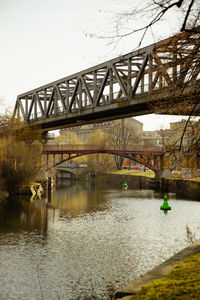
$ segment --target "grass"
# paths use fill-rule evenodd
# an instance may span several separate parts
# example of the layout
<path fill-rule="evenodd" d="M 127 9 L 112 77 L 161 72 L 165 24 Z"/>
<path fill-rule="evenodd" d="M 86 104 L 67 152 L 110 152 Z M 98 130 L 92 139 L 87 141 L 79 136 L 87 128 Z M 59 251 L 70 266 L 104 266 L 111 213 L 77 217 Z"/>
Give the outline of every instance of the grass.
<path fill-rule="evenodd" d="M 112 174 L 128 175 L 137 176 L 144 176 L 148 177 L 153 178 L 155 177 L 155 173 L 152 171 L 147 171 L 145 172 L 141 170 L 117 170 L 119 171 L 109 172 Z"/>
<path fill-rule="evenodd" d="M 195 181 L 196 182 L 200 182 L 200 178 L 190 178 L 187 180 Z"/>
<path fill-rule="evenodd" d="M 200 253 L 192 255 L 187 258 L 182 262 L 175 266 L 173 270 L 166 276 L 161 279 L 157 280 L 150 284 L 142 288 L 138 294 L 130 298 L 130 300 L 154 300 L 158 299 L 165 300 L 181 300 L 200 299 Z"/>

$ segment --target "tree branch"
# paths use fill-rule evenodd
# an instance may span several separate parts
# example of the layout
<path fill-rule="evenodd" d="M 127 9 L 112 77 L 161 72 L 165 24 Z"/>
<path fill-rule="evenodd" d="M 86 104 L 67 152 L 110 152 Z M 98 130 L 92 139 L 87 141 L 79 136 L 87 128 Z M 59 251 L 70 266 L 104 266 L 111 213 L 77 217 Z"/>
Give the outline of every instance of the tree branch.
<path fill-rule="evenodd" d="M 189 16 L 190 12 L 195 0 L 191 0 L 190 4 L 189 5 L 188 9 L 186 13 L 184 21 L 181 28 L 181 31 L 189 31 L 185 28 L 187 20 Z"/>

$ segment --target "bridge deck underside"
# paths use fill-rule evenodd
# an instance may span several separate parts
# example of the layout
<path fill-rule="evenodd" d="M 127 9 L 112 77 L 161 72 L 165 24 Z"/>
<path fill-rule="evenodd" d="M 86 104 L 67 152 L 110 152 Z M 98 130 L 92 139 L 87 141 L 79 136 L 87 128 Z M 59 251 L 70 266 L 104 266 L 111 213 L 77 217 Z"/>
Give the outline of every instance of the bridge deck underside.
<path fill-rule="evenodd" d="M 22 118 L 27 125 L 40 127 L 44 130 L 81 125 L 118 118 L 140 115 L 154 112 L 158 113 L 177 114 L 199 114 L 200 76 L 200 44 L 199 33 L 182 33 L 152 45 L 119 57 L 83 71 L 38 88 L 18 96 L 13 116 L 15 118 Z"/>

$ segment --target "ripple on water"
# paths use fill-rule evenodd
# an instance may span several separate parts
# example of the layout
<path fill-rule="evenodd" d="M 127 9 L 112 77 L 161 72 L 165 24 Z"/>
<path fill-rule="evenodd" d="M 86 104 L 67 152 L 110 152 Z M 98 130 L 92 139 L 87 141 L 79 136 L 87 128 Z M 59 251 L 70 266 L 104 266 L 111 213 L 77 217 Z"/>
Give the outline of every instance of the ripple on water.
<path fill-rule="evenodd" d="M 44 299 L 81 299 L 86 296 L 96 295 L 97 299 L 108 299 L 108 287 L 114 286 L 118 288 L 132 281 L 186 246 L 187 242 L 185 229 L 186 223 L 199 239 L 200 220 L 199 222 L 200 203 L 173 199 L 169 200 L 172 210 L 165 216 L 159 208 L 163 200 L 154 191 L 137 191 L 129 190 L 125 192 L 113 190 L 98 193 L 98 206 L 95 200 L 93 206 L 94 195 L 84 190 L 80 211 L 76 199 L 72 202 L 77 193 L 70 198 L 70 205 L 67 199 L 62 198 L 62 210 L 59 206 L 59 201 L 55 200 L 57 207 L 45 209 L 43 205 L 36 204 L 37 214 L 31 214 L 28 209 L 26 214 L 27 226 L 20 226 L 20 215 L 19 210 L 17 217 L 9 225 L 7 229 L 0 233 L 0 263 L 1 267 L 0 294 L 0 299 L 41 299 L 42 292 Z M 43 225 L 38 227 L 38 222 Z M 37 216 L 36 221 L 33 216 Z"/>

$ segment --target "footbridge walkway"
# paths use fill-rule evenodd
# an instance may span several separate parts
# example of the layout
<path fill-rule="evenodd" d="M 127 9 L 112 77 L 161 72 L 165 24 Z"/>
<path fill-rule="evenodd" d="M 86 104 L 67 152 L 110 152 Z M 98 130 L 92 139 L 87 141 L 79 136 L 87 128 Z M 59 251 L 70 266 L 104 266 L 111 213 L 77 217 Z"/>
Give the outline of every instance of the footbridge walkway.
<path fill-rule="evenodd" d="M 93 154 L 97 153 L 101 153 L 115 155 L 130 159 L 138 162 L 142 164 L 152 170 L 156 172 L 160 169 L 164 152 L 163 148 L 150 146 L 149 147 L 145 147 L 137 145 L 133 146 L 122 146 L 116 149 L 116 147 L 101 145 L 58 145 L 46 144 L 43 149 L 43 155 L 46 155 L 47 159 L 47 169 L 50 169 L 59 165 L 67 161 L 77 158 L 81 156 Z"/>

